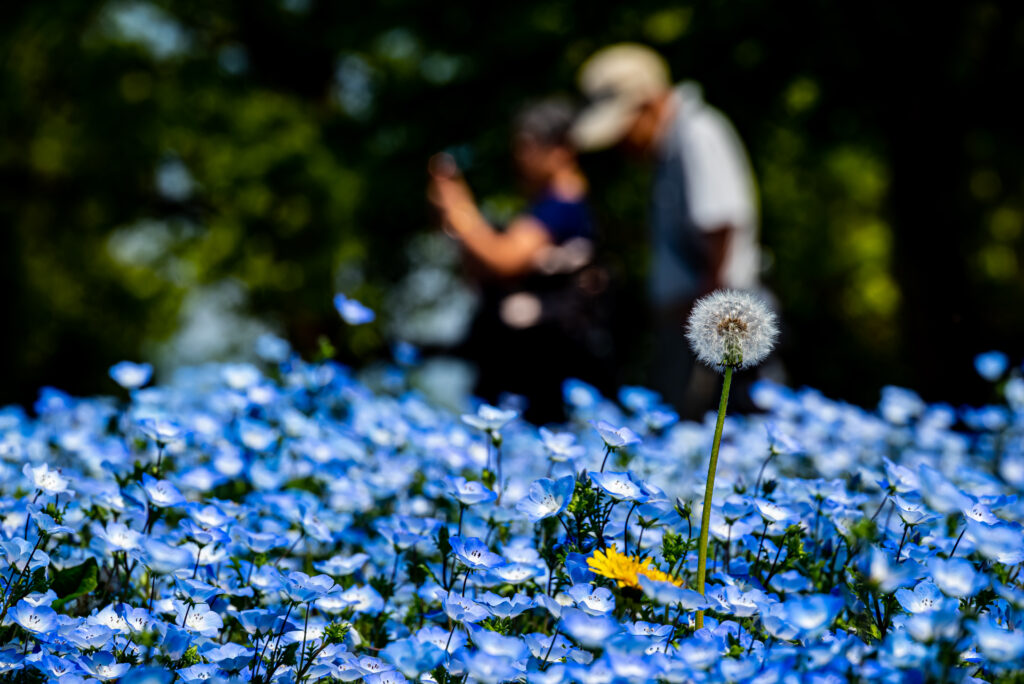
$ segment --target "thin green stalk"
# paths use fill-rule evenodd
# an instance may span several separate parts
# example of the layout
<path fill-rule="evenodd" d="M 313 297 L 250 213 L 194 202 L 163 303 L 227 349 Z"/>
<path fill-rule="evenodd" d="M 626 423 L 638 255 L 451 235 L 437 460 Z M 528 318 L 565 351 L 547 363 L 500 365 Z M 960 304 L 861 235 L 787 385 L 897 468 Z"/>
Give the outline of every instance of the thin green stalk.
<path fill-rule="evenodd" d="M 705 591 L 705 579 L 707 560 L 707 552 L 711 507 L 718 456 L 729 394 L 733 370 L 732 366 L 726 366 L 724 374 L 723 383 L 706 485 L 702 508 L 702 519 L 698 547 L 699 554 L 698 561 L 697 591 L 703 595 Z M 696 629 L 703 628 L 704 611 L 698 611 L 696 618 Z"/>

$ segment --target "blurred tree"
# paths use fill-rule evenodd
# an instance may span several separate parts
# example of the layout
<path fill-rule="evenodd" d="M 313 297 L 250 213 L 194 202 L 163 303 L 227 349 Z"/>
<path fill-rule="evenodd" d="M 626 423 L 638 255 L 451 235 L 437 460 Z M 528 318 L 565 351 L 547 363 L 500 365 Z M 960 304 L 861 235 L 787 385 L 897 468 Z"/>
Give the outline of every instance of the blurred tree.
<path fill-rule="evenodd" d="M 353 7 L 325 0 L 113 1 L 52 0 L 46 3 L 9 3 L 0 8 L 0 275 L 4 286 L 0 402 L 29 400 L 45 382 L 84 393 L 111 389 L 104 370 L 114 361 L 157 354 L 168 361 L 232 355 L 259 329 L 277 329 L 309 353 L 323 334 L 341 339 L 330 295 L 339 288 L 379 307 L 424 251 L 403 248 L 431 225 L 423 198 L 425 158 L 440 148 L 454 149 L 489 210 L 499 217 L 514 208 L 507 151 L 507 121 L 523 100 L 556 91 L 571 92 L 576 67 L 599 46 L 624 39 L 646 42 L 665 52 L 677 76 L 701 81 L 710 102 L 730 115 L 750 149 L 760 183 L 769 283 L 781 300 L 787 327 L 782 352 L 792 379 L 859 402 L 874 401 L 883 382 L 908 383 L 933 398 L 976 399 L 984 388 L 971 376 L 970 355 L 998 346 L 1019 354 L 1024 331 L 1024 190 L 1022 113 L 1012 91 L 1024 72 L 1024 15 L 1018 4 L 966 1 L 939 8 L 916 3 L 818 3 L 720 2 L 530 0 L 514 3 L 427 3 L 393 0 Z M 646 172 L 610 153 L 587 160 L 603 236 L 603 257 L 615 275 L 621 300 L 634 305 L 644 297 Z M 618 321 L 623 381 L 645 379 L 643 307 L 621 306 Z M 377 356 L 390 329 L 386 320 L 343 338 L 346 359 Z"/>

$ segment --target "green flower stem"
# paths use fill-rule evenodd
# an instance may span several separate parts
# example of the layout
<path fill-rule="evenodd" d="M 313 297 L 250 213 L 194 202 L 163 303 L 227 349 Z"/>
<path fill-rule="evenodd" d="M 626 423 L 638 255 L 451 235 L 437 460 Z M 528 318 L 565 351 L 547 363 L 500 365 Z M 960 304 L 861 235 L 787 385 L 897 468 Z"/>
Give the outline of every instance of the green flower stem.
<path fill-rule="evenodd" d="M 705 592 L 705 579 L 707 560 L 708 537 L 710 521 L 711 507 L 718 456 L 733 371 L 732 366 L 726 366 L 724 374 L 722 390 L 719 407 L 702 508 L 702 519 L 698 545 L 699 554 L 698 561 L 697 590 L 702 596 Z M 703 628 L 704 611 L 698 611 L 696 618 L 696 629 Z"/>

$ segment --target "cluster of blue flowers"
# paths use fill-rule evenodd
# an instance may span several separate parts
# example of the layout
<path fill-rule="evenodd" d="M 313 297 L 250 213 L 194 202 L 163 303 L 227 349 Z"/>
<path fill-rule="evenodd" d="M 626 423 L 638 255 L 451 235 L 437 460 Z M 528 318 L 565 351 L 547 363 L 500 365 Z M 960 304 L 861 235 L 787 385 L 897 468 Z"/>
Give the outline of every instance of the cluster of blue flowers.
<path fill-rule="evenodd" d="M 111 369 L 124 395 L 82 399 L 44 388 L 31 416 L 16 407 L 0 410 L 0 680 L 161 682 L 184 681 L 544 682 L 1017 681 L 1024 675 L 1024 500 L 1024 380 L 1000 353 L 978 357 L 977 371 L 993 382 L 993 404 L 975 409 L 928 404 L 907 389 L 887 388 L 875 412 L 802 391 L 759 382 L 752 395 L 763 414 L 728 418 L 720 453 L 705 596 L 693 590 L 703 479 L 714 423 L 685 423 L 648 390 L 628 386 L 612 401 L 580 381 L 565 384 L 570 422 L 551 430 L 526 424 L 514 410 L 484 405 L 462 416 L 431 404 L 410 388 L 405 361 L 368 381 L 338 363 L 301 361 L 281 339 L 264 338 L 258 348 L 264 362 L 184 369 L 168 384 L 150 387 L 152 368 L 126 362 Z M 694 627 L 697 610 L 705 611 L 704 628 Z"/>

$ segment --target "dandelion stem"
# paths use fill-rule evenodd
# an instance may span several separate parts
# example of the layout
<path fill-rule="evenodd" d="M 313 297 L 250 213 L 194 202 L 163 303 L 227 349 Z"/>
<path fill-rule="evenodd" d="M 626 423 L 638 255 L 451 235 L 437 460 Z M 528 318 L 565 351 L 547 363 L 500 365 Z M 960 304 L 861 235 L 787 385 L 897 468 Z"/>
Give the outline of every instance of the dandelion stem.
<path fill-rule="evenodd" d="M 707 481 L 702 506 L 702 520 L 698 546 L 698 563 L 697 590 L 702 596 L 705 592 L 705 577 L 707 561 L 707 548 L 714 483 L 721 437 L 724 424 L 733 370 L 732 366 L 726 366 L 723 379 L 723 384 L 708 471 Z M 697 630 L 703 628 L 704 611 L 698 611 L 696 618 L 696 624 Z"/>

